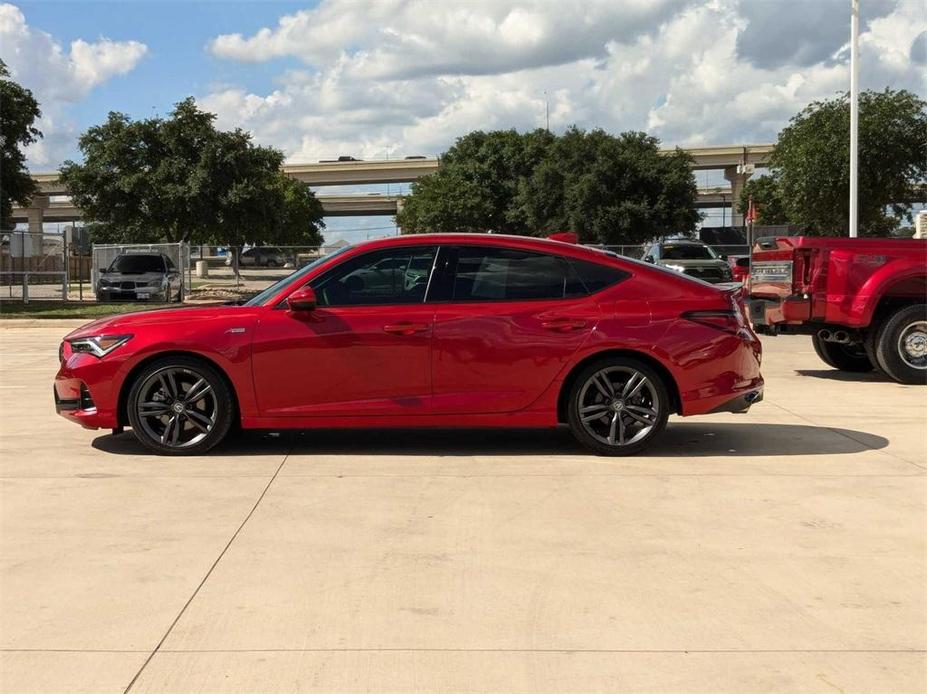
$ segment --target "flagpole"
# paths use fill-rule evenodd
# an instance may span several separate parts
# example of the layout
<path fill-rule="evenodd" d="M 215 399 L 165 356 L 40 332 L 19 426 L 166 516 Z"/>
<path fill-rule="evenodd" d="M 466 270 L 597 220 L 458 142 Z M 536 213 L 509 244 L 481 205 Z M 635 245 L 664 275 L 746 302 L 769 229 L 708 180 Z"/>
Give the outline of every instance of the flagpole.
<path fill-rule="evenodd" d="M 858 52 L 859 24 L 859 0 L 851 0 L 851 12 L 850 91 L 850 161 L 849 184 L 850 189 L 849 210 L 849 236 L 854 239 L 858 234 L 858 122 L 859 58 Z"/>

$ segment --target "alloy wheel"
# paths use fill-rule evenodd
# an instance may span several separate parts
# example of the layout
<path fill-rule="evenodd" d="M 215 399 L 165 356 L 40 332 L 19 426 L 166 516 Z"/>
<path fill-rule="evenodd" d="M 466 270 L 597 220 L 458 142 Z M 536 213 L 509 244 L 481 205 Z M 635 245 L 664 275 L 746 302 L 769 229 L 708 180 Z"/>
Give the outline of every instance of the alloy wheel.
<path fill-rule="evenodd" d="M 141 428 L 150 439 L 170 448 L 180 449 L 195 446 L 208 436 L 216 425 L 219 409 L 215 392 L 205 376 L 193 369 L 185 367 L 166 367 L 149 375 L 138 390 L 135 406 L 136 414 Z"/>
<path fill-rule="evenodd" d="M 927 321 L 914 321 L 905 327 L 901 332 L 898 339 L 898 353 L 902 360 L 911 367 L 917 369 L 927 369 Z"/>
<path fill-rule="evenodd" d="M 647 437 L 659 421 L 662 404 L 656 387 L 646 375 L 632 367 L 620 366 L 608 366 L 594 373 L 585 383 L 579 393 L 579 413 L 581 425 L 588 434 L 601 443 L 615 447 L 630 446 Z"/>

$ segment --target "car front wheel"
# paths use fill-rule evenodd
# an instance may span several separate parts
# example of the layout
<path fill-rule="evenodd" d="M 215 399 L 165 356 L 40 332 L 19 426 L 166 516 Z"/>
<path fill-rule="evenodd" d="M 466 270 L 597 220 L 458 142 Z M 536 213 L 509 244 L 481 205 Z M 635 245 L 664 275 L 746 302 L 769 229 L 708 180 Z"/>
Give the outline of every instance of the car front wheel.
<path fill-rule="evenodd" d="M 232 394 L 226 382 L 215 369 L 203 361 L 191 357 L 175 356 L 156 360 L 145 367 L 134 381 L 127 399 L 127 413 L 135 437 L 146 447 L 161 455 L 188 455 L 204 453 L 221 441 L 230 429 L 234 411 Z"/>
<path fill-rule="evenodd" d="M 630 358 L 616 357 L 591 364 L 578 375 L 571 388 L 568 413 L 570 429 L 577 440 L 600 455 L 619 456 L 635 454 L 650 444 L 665 428 L 671 405 L 666 385 L 660 375 L 643 362 Z"/>

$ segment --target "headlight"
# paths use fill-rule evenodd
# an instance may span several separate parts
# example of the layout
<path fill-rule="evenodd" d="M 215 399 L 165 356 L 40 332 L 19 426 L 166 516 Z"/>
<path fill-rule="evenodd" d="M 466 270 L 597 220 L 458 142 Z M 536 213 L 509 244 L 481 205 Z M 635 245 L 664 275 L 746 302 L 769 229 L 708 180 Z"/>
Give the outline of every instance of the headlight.
<path fill-rule="evenodd" d="M 684 273 L 686 268 L 684 266 L 676 264 L 666 264 L 665 267 L 681 273 Z"/>
<path fill-rule="evenodd" d="M 112 282 L 108 279 L 102 278 L 99 281 L 100 286 L 110 286 Z"/>
<path fill-rule="evenodd" d="M 77 353 L 89 353 L 99 358 L 102 358 L 126 342 L 131 339 L 132 335 L 103 335 L 81 338 L 76 338 L 68 341 L 71 347 L 72 352 Z"/>
<path fill-rule="evenodd" d="M 164 279 L 159 279 L 151 280 L 147 282 L 147 286 L 152 287 L 160 287 L 166 283 L 166 278 L 162 278 Z"/>

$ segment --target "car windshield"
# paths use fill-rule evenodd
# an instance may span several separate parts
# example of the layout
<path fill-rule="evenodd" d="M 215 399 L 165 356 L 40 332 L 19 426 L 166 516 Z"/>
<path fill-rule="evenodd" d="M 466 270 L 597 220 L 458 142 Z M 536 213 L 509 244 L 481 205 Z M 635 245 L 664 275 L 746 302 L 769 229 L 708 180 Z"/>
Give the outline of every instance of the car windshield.
<path fill-rule="evenodd" d="M 710 247 L 696 244 L 690 244 L 670 245 L 663 245 L 661 259 L 666 260 L 712 260 L 718 257 Z"/>
<path fill-rule="evenodd" d="M 115 258 L 109 267 L 108 272 L 128 274 L 138 274 L 154 272 L 165 272 L 165 267 L 164 262 L 161 256 L 157 255 L 122 255 Z"/>
<path fill-rule="evenodd" d="M 352 246 L 346 246 L 332 253 L 319 258 L 293 273 L 274 283 L 246 302 L 244 306 L 257 306 L 262 305 L 278 293 L 287 287 L 297 283 L 316 267 L 322 263 L 349 250 Z"/>

